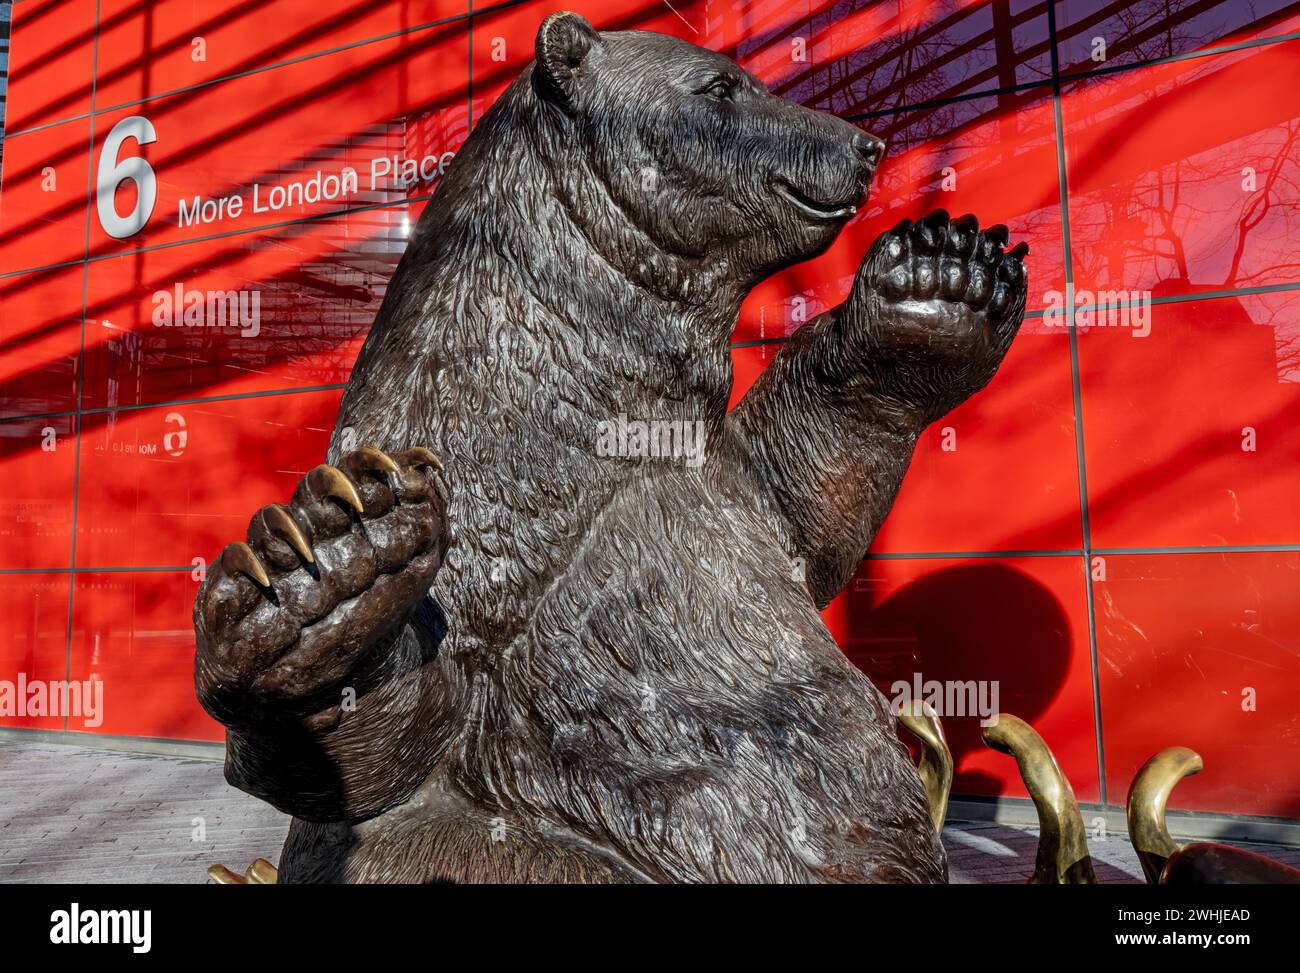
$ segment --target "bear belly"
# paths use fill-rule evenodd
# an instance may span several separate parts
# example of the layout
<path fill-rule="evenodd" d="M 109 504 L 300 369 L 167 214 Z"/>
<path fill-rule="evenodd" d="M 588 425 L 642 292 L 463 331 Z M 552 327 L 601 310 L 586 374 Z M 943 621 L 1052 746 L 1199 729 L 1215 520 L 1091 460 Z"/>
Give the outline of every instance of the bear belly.
<path fill-rule="evenodd" d="M 468 687 L 470 713 L 436 775 L 407 806 L 392 812 L 374 833 L 396 850 L 418 848 L 419 874 L 477 875 L 502 853 L 554 874 L 571 874 L 576 856 L 608 880 L 713 881 L 942 881 L 945 868 L 918 779 L 897 739 L 884 697 L 839 653 L 792 565 L 758 512 L 718 497 L 698 473 L 637 478 L 595 518 L 564 573 L 531 607 L 526 631 L 507 646 L 497 646 L 494 671 Z M 444 824 L 443 795 L 451 789 L 472 808 L 450 832 Z M 505 849 L 481 844 L 494 821 L 499 832 L 524 835 Z M 363 828 L 352 854 L 382 862 L 386 854 L 369 846 Z M 461 651 L 454 618 L 445 657 L 455 661 Z M 358 866 L 363 874 L 384 874 L 379 864 Z M 556 837 L 538 822 L 580 838 Z"/>

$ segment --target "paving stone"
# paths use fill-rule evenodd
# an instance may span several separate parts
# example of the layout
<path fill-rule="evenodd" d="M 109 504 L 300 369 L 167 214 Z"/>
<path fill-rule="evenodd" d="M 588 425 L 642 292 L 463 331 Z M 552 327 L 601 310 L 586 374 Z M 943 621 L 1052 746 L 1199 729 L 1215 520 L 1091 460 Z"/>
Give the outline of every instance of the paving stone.
<path fill-rule="evenodd" d="M 258 856 L 277 861 L 290 819 L 261 801 L 232 788 L 224 780 L 221 762 L 168 756 L 125 754 L 64 745 L 3 741 L 0 750 L 0 883 L 63 882 L 124 882 L 178 884 L 206 882 L 205 867 L 218 862 L 240 872 Z M 1033 871 L 1037 842 L 1037 830 L 983 822 L 950 822 L 943 831 L 952 883 L 1023 883 Z M 1143 879 L 1136 855 L 1121 834 L 1089 842 L 1098 878 L 1105 883 L 1140 883 Z M 1260 844 L 1238 845 L 1300 867 L 1300 848 Z M 194 818 L 201 818 L 205 829 L 202 841 L 194 841 Z"/>

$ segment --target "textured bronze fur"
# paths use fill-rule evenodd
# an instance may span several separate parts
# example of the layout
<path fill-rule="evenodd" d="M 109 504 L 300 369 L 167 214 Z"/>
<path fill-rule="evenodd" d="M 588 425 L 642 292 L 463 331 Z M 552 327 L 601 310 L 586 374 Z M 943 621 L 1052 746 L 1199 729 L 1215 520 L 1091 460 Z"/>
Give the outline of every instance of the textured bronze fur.
<path fill-rule="evenodd" d="M 884 234 L 866 255 L 847 301 L 803 327 L 730 415 L 730 339 L 744 295 L 765 277 L 828 248 L 863 197 L 884 145 L 848 123 L 780 100 L 724 56 L 649 32 L 600 33 L 566 13 L 541 24 L 536 59 L 475 127 L 417 225 L 345 393 L 329 456 L 362 493 L 364 515 L 307 483 L 288 510 L 312 537 L 314 566 L 255 515 L 248 542 L 267 568 L 274 597 L 238 570 L 213 565 L 196 605 L 198 696 L 229 731 L 228 779 L 296 816 L 280 862 L 280 881 L 944 881 L 947 869 L 917 774 L 897 740 L 886 700 L 841 654 L 817 612 L 848 582 L 890 506 L 921 430 L 990 381 L 1021 322 L 1026 288 L 1022 246 L 1003 255 L 1007 231 L 939 213 Z M 705 435 L 704 462 L 602 454 L 597 429 L 619 418 L 697 422 Z M 388 451 L 401 470 L 386 472 L 348 448 L 360 443 Z M 445 475 L 402 451 L 419 445 L 442 456 Z"/>

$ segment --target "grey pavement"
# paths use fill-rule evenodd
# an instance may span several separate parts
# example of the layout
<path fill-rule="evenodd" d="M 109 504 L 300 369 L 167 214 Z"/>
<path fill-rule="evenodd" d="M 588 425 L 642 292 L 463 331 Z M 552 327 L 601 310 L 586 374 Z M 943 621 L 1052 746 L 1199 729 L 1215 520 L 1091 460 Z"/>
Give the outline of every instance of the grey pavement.
<path fill-rule="evenodd" d="M 219 862 L 242 871 L 258 856 L 276 860 L 288 826 L 288 818 L 270 806 L 227 785 L 218 761 L 113 752 L 63 745 L 0 741 L 0 882 L 206 883 L 206 866 Z"/>
<path fill-rule="evenodd" d="M 0 748 L 0 883 L 130 883 L 175 884 L 206 882 L 206 866 L 218 862 L 240 872 L 258 856 L 276 863 L 289 819 L 266 804 L 227 785 L 217 760 L 114 752 L 68 745 L 2 740 Z M 1032 873 L 1037 843 L 1036 830 L 992 823 L 953 821 L 943 831 L 954 883 L 1020 883 Z M 1102 883 L 1139 883 L 1142 879 L 1136 856 L 1123 834 L 1089 838 L 1095 869 Z M 1300 868 L 1300 847 L 1233 842 Z"/>

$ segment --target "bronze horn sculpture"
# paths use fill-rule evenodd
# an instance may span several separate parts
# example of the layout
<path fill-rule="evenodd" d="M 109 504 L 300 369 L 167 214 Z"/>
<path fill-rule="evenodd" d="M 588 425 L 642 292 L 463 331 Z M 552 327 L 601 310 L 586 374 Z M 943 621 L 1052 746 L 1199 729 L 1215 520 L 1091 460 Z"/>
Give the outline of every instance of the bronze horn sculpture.
<path fill-rule="evenodd" d="M 1171 747 L 1157 753 L 1144 764 L 1131 785 L 1126 808 L 1129 836 L 1149 884 L 1183 885 L 1194 884 L 1300 884 L 1300 871 L 1259 854 L 1215 842 L 1199 842 L 1180 847 L 1170 835 L 1166 822 L 1167 803 L 1174 787 L 1184 778 L 1197 774 L 1204 768 L 1202 758 L 1192 750 L 1182 747 Z"/>
<path fill-rule="evenodd" d="M 1061 771 L 1053 755 L 1038 733 L 1022 720 L 1009 714 L 999 713 L 991 725 L 983 728 L 982 739 L 991 748 L 1014 757 L 1038 814 L 1040 833 L 1035 869 L 1029 884 L 1097 884 L 1078 803 L 1069 781 Z"/>
<path fill-rule="evenodd" d="M 936 832 L 941 834 L 946 815 L 953 776 L 953 761 L 939 718 L 931 706 L 920 700 L 909 700 L 902 705 L 898 717 L 900 724 L 919 740 L 922 747 L 922 754 L 918 769 L 929 802 L 931 818 Z"/>
<path fill-rule="evenodd" d="M 1199 754 L 1185 747 L 1169 747 L 1149 759 L 1138 772 L 1130 788 L 1126 808 L 1128 833 L 1148 883 L 1157 884 L 1166 862 L 1180 847 L 1169 834 L 1165 820 L 1167 802 L 1174 787 L 1180 780 L 1198 773 L 1203 769 L 1203 761 Z"/>

